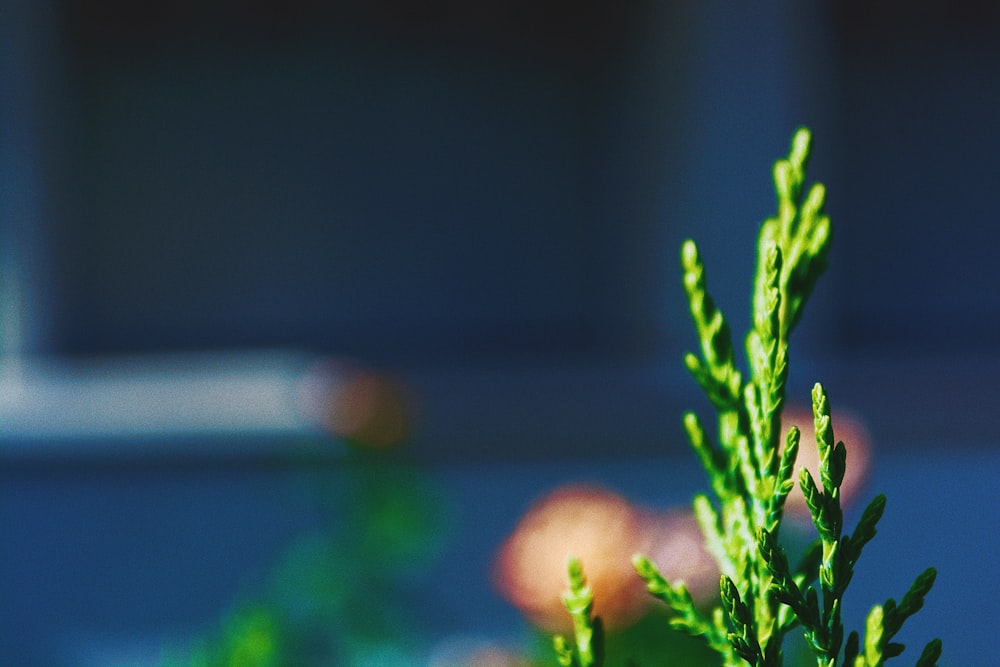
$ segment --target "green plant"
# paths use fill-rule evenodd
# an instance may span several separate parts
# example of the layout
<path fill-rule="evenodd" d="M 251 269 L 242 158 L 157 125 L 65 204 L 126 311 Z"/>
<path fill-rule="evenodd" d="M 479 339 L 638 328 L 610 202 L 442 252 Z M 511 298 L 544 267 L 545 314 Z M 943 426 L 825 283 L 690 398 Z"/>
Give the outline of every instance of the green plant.
<path fill-rule="evenodd" d="M 403 657 L 419 635 L 419 619 L 391 600 L 405 599 L 412 579 L 423 575 L 436 558 L 448 530 L 449 514 L 438 486 L 415 467 L 385 451 L 355 451 L 336 470 L 317 468 L 310 473 L 309 498 L 320 521 L 316 529 L 299 536 L 282 551 L 265 581 L 255 581 L 249 590 L 242 592 L 220 619 L 195 638 L 163 646 L 164 657 L 157 667 L 312 667 L 320 665 L 415 664 Z"/>
<path fill-rule="evenodd" d="M 864 547 L 874 537 L 886 500 L 880 494 L 866 507 L 853 533 L 844 533 L 840 489 L 847 463 L 847 446 L 835 440 L 827 394 L 820 383 L 812 391 L 815 436 L 819 452 L 819 471 L 802 471 L 798 478 L 818 534 L 797 566 L 791 567 L 779 540 L 785 502 L 795 483 L 793 476 L 801 432 L 794 426 L 780 446 L 781 415 L 786 393 L 789 335 L 802 316 L 803 308 L 826 264 L 830 241 L 830 220 L 824 211 L 825 189 L 820 183 L 804 189 L 811 145 L 811 133 L 803 127 L 795 132 L 788 157 L 775 162 L 773 173 L 778 212 L 761 225 L 757 243 L 757 268 L 753 284 L 751 329 L 744 340 L 749 369 L 748 378 L 737 368 L 730 326 L 707 291 L 703 264 L 695 243 L 689 239 L 682 246 L 683 281 L 702 354 L 686 354 L 684 363 L 713 406 L 717 416 L 716 442 L 712 442 L 700 419 L 691 411 L 682 420 L 691 444 L 709 478 L 712 495 L 696 495 L 693 505 L 708 547 L 721 568 L 721 600 L 714 609 L 699 610 L 682 582 L 669 582 L 648 558 L 636 554 L 633 565 L 650 593 L 673 609 L 669 624 L 705 640 L 726 667 L 776 667 L 783 664 L 783 640 L 796 627 L 802 631 L 819 667 L 877 667 L 903 652 L 903 645 L 892 641 L 906 619 L 920 609 L 936 575 L 933 567 L 920 574 L 898 604 L 892 599 L 871 608 L 862 637 L 856 630 L 845 637 L 841 603 Z M 562 664 L 600 667 L 600 655 L 584 649 L 600 638 L 600 619 L 590 619 L 590 605 L 580 565 L 571 561 L 567 606 L 574 618 L 577 651 L 564 639 L 555 639 Z M 940 640 L 931 641 L 917 660 L 918 667 L 933 667 L 941 652 Z"/>
<path fill-rule="evenodd" d="M 603 662 L 604 640 L 602 624 L 599 617 L 592 618 L 593 595 L 586 582 L 580 560 L 571 556 L 568 566 L 569 589 L 563 594 L 563 601 L 573 620 L 574 630 L 574 643 L 572 647 L 563 636 L 554 636 L 553 643 L 559 664 L 563 667 L 601 667 Z"/>

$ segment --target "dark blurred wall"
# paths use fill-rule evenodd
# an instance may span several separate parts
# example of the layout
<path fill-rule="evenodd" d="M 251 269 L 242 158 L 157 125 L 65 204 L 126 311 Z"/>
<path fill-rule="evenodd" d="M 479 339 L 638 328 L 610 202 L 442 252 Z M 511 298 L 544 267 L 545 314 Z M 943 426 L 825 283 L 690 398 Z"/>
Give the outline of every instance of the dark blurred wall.
<path fill-rule="evenodd" d="M 821 285 L 802 343 L 821 354 L 867 349 L 988 348 L 998 341 L 990 194 L 996 175 L 1000 19 L 990 2 L 836 3 L 825 8 L 778 2 L 751 10 L 696 3 L 476 3 L 476 10 L 459 3 L 172 3 L 140 6 L 81 0 L 28 4 L 8 1 L 5 55 L 4 223 L 8 271 L 22 276 L 11 308 L 27 312 L 21 346 L 67 354 L 242 346 L 301 346 L 394 362 L 548 356 L 639 357 L 678 350 L 689 341 L 675 251 L 684 236 L 698 238 L 710 268 L 710 285 L 734 320 L 741 315 L 756 225 L 772 208 L 768 166 L 799 122 L 817 130 L 815 176 L 828 182 L 837 232 L 832 273 Z"/>
<path fill-rule="evenodd" d="M 843 272 L 837 303 L 840 336 L 844 346 L 886 353 L 994 355 L 1000 342 L 1000 280 L 997 269 L 998 215 L 993 201 L 1000 177 L 1000 4 L 981 0 L 957 2 L 835 2 L 833 16 L 839 37 L 838 53 L 839 93 L 836 99 L 839 118 L 841 192 L 832 194 L 840 233 L 838 258 L 852 268 Z"/>
<path fill-rule="evenodd" d="M 617 150 L 607 128 L 618 107 L 618 79 L 630 67 L 637 10 L 596 3 L 570 9 L 557 3 L 483 4 L 477 11 L 450 4 L 373 3 L 327 9 L 302 5 L 245 8 L 214 3 L 140 9 L 79 2 L 68 4 L 63 29 L 73 139 L 63 159 L 64 212 L 56 222 L 57 349 L 71 353 L 203 347 L 291 345 L 387 360 L 515 354 L 586 354 L 630 344 L 629 336 L 652 337 L 650 331 L 622 331 L 622 320 L 650 327 L 631 291 L 643 292 L 647 279 L 623 281 L 632 252 L 650 246 L 651 221 L 625 217 L 608 224 L 613 211 L 606 157 Z M 633 155 L 618 160 L 628 174 L 639 173 Z"/>
<path fill-rule="evenodd" d="M 783 153 L 795 124 L 812 122 L 823 141 L 825 91 L 806 85 L 829 65 L 828 35 L 819 15 L 782 5 L 730 16 L 696 3 L 476 3 L 344 3 L 331 8 L 305 3 L 175 3 L 151 6 L 77 0 L 34 11 L 53 47 L 40 78 L 59 92 L 39 96 L 40 135 L 57 139 L 39 147 L 48 234 L 37 273 L 52 275 L 43 309 L 49 351 L 71 354 L 245 346 L 307 347 L 391 363 L 509 358 L 641 358 L 678 350 L 689 339 L 675 252 L 684 236 L 698 237 L 713 268 L 712 286 L 731 313 L 743 308 L 755 226 L 772 208 L 768 162 Z M 817 35 L 805 49 L 798 33 Z"/>

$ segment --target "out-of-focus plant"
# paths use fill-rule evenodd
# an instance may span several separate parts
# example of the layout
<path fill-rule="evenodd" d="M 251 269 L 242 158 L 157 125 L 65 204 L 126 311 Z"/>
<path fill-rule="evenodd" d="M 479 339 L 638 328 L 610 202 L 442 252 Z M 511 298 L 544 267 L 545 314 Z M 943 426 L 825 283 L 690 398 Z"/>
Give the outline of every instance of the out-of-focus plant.
<path fill-rule="evenodd" d="M 281 556 L 267 582 L 251 591 L 245 600 L 236 603 L 215 628 L 161 662 L 161 667 L 314 667 L 330 665 L 411 664 L 409 654 L 422 641 L 419 624 L 406 597 L 418 598 L 420 575 L 440 552 L 446 530 L 447 510 L 439 489 L 416 469 L 393 460 L 387 452 L 358 452 L 335 471 L 316 469 L 314 491 L 322 527 L 292 543 Z"/>
<path fill-rule="evenodd" d="M 779 539 L 786 501 L 795 485 L 794 477 L 801 435 L 797 426 L 790 429 L 782 447 L 780 436 L 788 373 L 788 337 L 802 316 L 804 306 L 825 266 L 830 242 L 830 221 L 824 210 L 826 189 L 818 183 L 805 190 L 805 172 L 811 148 L 811 133 L 803 127 L 793 135 L 789 156 L 774 163 L 773 176 L 779 210 L 760 227 L 752 303 L 752 326 L 745 340 L 749 374 L 738 369 L 729 325 L 707 291 L 703 263 L 694 241 L 685 241 L 681 251 L 685 287 L 702 354 L 687 354 L 685 364 L 706 395 L 718 416 L 714 443 L 695 412 L 684 414 L 686 434 L 708 475 L 712 493 L 695 496 L 694 509 L 709 549 L 721 569 L 720 602 L 710 610 L 699 609 L 684 581 L 670 581 L 650 558 L 637 553 L 632 563 L 650 593 L 674 611 L 668 625 L 701 638 L 718 656 L 724 667 L 778 667 L 784 664 L 784 640 L 791 631 L 802 632 L 818 667 L 878 667 L 903 652 L 903 645 L 892 641 L 906 619 L 920 609 L 936 575 L 933 567 L 921 573 L 899 603 L 892 599 L 872 607 L 863 632 L 846 632 L 842 618 L 842 600 L 865 545 L 874 537 L 886 503 L 882 494 L 868 504 L 853 532 L 845 532 L 841 500 L 847 465 L 847 445 L 835 439 L 826 389 L 817 382 L 812 392 L 812 415 L 818 454 L 818 470 L 801 470 L 797 479 L 818 535 L 799 564 L 791 566 Z M 571 558 L 566 606 L 574 622 L 572 641 L 557 635 L 554 644 L 561 666 L 601 667 L 602 625 L 591 613 L 596 602 L 584 581 L 587 564 Z M 917 660 L 918 667 L 933 667 L 941 653 L 941 641 L 932 640 Z"/>

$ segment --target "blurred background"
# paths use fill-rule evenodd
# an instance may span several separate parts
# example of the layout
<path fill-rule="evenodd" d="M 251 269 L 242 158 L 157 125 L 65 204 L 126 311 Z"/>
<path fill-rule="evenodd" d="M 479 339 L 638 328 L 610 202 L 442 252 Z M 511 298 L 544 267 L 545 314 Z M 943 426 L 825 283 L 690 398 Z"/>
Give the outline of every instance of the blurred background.
<path fill-rule="evenodd" d="M 790 395 L 805 404 L 812 382 L 823 380 L 835 405 L 854 410 L 868 427 L 875 451 L 867 496 L 883 490 L 890 500 L 880 533 L 858 568 L 848 614 L 856 628 L 871 604 L 901 595 L 924 566 L 938 566 L 937 588 L 904 632 L 914 646 L 941 635 L 947 665 L 984 665 L 999 655 L 1000 593 L 985 567 L 997 547 L 1000 318 L 995 195 L 1000 172 L 1000 8 L 990 1 L 772 2 L 751 10 L 721 2 L 271 1 L 0 0 L 0 664 L 26 666 L 159 664 L 164 645 L 216 632 L 222 617 L 251 630 L 275 620 L 238 606 L 267 587 L 283 590 L 285 610 L 321 606 L 328 625 L 343 624 L 368 601 L 390 631 L 369 638 L 345 628 L 335 643 L 361 664 L 428 664 L 441 642 L 523 643 L 525 620 L 492 588 L 492 556 L 533 499 L 560 484 L 586 479 L 656 507 L 683 506 L 704 483 L 679 427 L 682 410 L 708 408 L 679 360 L 695 342 L 680 285 L 678 248 L 687 236 L 699 241 L 711 290 L 738 333 L 745 327 L 756 226 L 774 210 L 770 167 L 801 123 L 815 132 L 811 177 L 826 183 L 835 237 L 831 261 L 793 341 Z M 329 581 L 343 606 L 287 599 L 308 568 L 346 573 Z M 373 525 L 388 526 L 385 543 L 363 541 Z M 386 543 L 405 559 L 380 561 Z"/>

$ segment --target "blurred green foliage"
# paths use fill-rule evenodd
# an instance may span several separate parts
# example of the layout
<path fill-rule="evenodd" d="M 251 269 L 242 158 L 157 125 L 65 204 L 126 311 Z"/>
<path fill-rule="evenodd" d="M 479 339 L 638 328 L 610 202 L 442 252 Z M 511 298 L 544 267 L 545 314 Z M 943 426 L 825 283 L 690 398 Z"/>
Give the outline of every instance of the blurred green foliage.
<path fill-rule="evenodd" d="M 420 629 L 405 594 L 410 584 L 434 561 L 444 543 L 449 525 L 447 506 L 440 489 L 417 470 L 388 457 L 359 454 L 336 473 L 315 470 L 313 492 L 323 527 L 296 540 L 282 555 L 267 580 L 244 599 L 236 602 L 215 628 L 208 628 L 203 636 L 184 647 L 172 648 L 160 667 L 309 667 L 374 664 L 397 652 L 400 656 L 420 639 Z"/>

